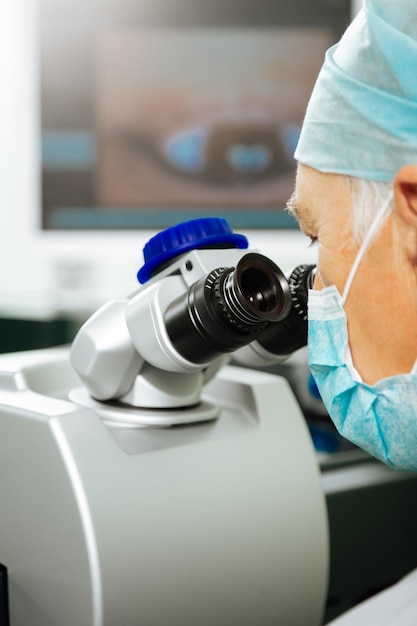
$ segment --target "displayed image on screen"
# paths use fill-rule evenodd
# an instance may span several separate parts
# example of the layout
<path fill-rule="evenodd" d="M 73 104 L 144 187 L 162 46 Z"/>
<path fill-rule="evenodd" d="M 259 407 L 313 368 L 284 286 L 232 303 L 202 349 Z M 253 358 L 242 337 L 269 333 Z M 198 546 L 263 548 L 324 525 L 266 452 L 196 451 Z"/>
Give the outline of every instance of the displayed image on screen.
<path fill-rule="evenodd" d="M 237 228 L 291 228 L 295 224 L 284 208 L 294 186 L 295 166 L 293 155 L 308 98 L 328 47 L 337 40 L 349 17 L 349 3 L 336 0 L 325 2 L 279 2 L 215 2 L 124 0 L 86 2 L 41 0 L 41 73 L 42 227 L 47 230 L 163 228 L 177 222 L 205 215 L 225 216 Z"/>

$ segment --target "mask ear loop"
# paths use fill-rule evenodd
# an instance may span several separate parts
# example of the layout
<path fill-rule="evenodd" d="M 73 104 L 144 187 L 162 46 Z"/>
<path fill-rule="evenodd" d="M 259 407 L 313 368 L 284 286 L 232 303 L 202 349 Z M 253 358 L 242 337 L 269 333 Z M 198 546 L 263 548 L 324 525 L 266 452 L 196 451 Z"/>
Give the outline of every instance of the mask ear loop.
<path fill-rule="evenodd" d="M 378 230 L 383 223 L 390 211 L 390 207 L 393 197 L 393 192 L 391 191 L 382 206 L 380 210 L 376 215 L 362 243 L 351 269 L 344 288 L 342 298 L 342 305 L 344 306 L 346 302 L 352 283 L 361 262 L 373 239 Z"/>

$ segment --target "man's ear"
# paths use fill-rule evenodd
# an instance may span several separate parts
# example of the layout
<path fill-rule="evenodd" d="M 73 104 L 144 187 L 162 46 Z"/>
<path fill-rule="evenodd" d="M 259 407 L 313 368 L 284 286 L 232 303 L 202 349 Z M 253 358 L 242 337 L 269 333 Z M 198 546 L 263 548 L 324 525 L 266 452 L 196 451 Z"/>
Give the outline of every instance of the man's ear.
<path fill-rule="evenodd" d="M 394 196 L 397 215 L 408 224 L 417 227 L 417 164 L 411 164 L 403 167 L 398 171 L 394 180 Z"/>

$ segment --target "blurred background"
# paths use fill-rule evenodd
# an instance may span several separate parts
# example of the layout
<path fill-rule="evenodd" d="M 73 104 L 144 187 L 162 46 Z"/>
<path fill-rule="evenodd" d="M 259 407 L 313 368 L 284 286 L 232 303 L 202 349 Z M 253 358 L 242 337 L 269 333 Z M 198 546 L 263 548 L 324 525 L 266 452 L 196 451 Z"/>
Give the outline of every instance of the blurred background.
<path fill-rule="evenodd" d="M 300 262 L 314 261 L 315 253 L 284 209 L 294 185 L 295 164 L 292 156 L 307 101 L 327 48 L 340 37 L 359 5 L 348 0 L 295 0 L 291 3 L 273 0 L 203 0 L 6 0 L 2 3 L 0 29 L 0 78 L 3 90 L 0 105 L 0 264 L 0 318 L 5 331 L 0 333 L 0 351 L 44 346 L 69 341 L 82 320 L 108 298 L 126 295 L 137 288 L 136 273 L 143 261 L 142 247 L 156 231 L 194 217 L 216 215 L 226 217 L 235 229 L 247 235 L 251 246 L 272 257 L 287 272 Z"/>

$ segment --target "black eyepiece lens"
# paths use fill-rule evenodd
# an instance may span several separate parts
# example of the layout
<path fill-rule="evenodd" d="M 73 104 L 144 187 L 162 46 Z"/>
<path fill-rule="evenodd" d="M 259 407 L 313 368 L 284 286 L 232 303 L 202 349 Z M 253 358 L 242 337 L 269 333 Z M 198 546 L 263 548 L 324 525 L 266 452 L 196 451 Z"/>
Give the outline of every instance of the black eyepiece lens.
<path fill-rule="evenodd" d="M 271 322 L 279 321 L 287 316 L 291 307 L 291 299 L 288 282 L 285 276 L 273 261 L 257 253 L 249 253 L 242 257 L 234 268 L 217 268 L 191 286 L 187 292 L 170 304 L 165 315 L 166 329 L 171 340 L 178 352 L 188 360 L 196 362 L 206 362 L 220 354 L 229 352 L 249 343 Z"/>
<path fill-rule="evenodd" d="M 268 313 L 274 310 L 277 306 L 280 294 L 277 293 L 277 284 L 265 271 L 255 268 L 247 268 L 241 275 L 240 285 L 242 293 L 246 300 L 258 311 L 264 313 Z"/>
<path fill-rule="evenodd" d="M 288 283 L 280 269 L 269 259 L 257 253 L 249 253 L 239 261 L 234 274 L 233 288 L 242 300 L 242 305 L 246 304 L 249 310 L 270 321 L 281 319 L 289 313 L 290 297 Z"/>

